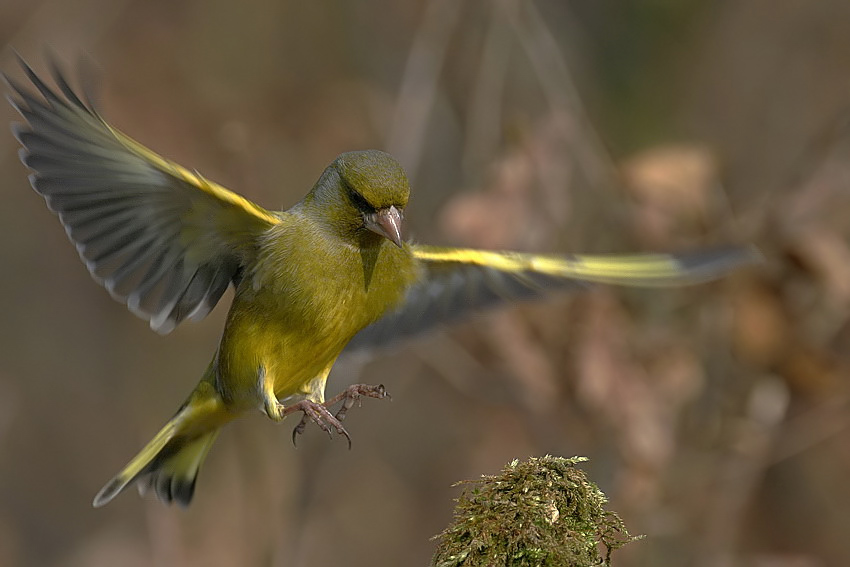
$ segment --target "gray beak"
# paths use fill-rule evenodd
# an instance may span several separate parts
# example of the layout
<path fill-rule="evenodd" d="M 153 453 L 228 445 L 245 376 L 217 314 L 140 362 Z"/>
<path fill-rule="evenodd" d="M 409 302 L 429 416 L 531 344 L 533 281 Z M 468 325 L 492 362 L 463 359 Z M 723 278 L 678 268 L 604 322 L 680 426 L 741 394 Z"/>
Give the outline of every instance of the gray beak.
<path fill-rule="evenodd" d="M 401 213 L 394 205 L 387 208 L 380 209 L 373 213 L 365 216 L 365 226 L 370 230 L 388 239 L 401 249 L 403 242 L 401 232 L 403 218 Z"/>

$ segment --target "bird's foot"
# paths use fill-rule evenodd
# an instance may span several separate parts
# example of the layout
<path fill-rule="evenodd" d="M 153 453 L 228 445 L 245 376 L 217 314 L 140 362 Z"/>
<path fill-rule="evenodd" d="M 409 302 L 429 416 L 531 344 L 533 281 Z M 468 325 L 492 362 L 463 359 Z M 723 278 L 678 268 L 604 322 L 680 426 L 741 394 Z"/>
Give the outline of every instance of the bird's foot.
<path fill-rule="evenodd" d="M 343 421 L 349 409 L 357 402 L 359 408 L 363 397 L 369 397 L 379 399 L 387 398 L 392 399 L 383 384 L 377 385 L 359 384 L 355 384 L 350 386 L 332 398 L 325 402 L 325 407 L 331 407 L 341 401 L 343 402 L 340 408 L 335 415 L 336 420 Z"/>
<path fill-rule="evenodd" d="M 342 425 L 340 420 L 332 414 L 325 405 L 308 399 L 304 399 L 289 406 L 283 411 L 284 415 L 299 411 L 303 412 L 303 416 L 300 422 L 293 430 L 292 437 L 293 445 L 297 445 L 296 440 L 298 435 L 302 434 L 307 424 L 310 420 L 317 424 L 318 427 L 327 433 L 331 437 L 334 430 L 339 434 L 344 436 L 348 440 L 349 448 L 351 447 L 351 438 L 349 434 Z"/>
<path fill-rule="evenodd" d="M 331 435 L 333 430 L 346 437 L 350 450 L 351 446 L 351 437 L 341 424 L 350 408 L 356 403 L 360 403 L 363 397 L 369 397 L 378 399 L 391 398 L 383 385 L 354 384 L 332 398 L 321 404 L 307 400 L 303 400 L 286 408 L 285 415 L 297 411 L 303 411 L 304 415 L 299 423 L 293 430 L 292 436 L 293 444 L 296 445 L 297 436 L 303 433 L 309 420 L 313 420 L 321 429 Z M 342 401 L 340 409 L 332 415 L 328 408 L 332 407 Z"/>

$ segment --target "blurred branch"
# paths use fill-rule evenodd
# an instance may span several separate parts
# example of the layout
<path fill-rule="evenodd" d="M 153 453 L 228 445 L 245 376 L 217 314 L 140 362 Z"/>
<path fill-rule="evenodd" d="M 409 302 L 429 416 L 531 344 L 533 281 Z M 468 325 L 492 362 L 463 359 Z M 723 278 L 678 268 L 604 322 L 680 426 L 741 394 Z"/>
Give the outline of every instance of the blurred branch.
<path fill-rule="evenodd" d="M 771 454 L 770 464 L 774 465 L 797 456 L 836 436 L 847 432 L 850 428 L 850 399 L 845 395 L 836 398 L 832 398 L 808 410 L 785 423 Z"/>
<path fill-rule="evenodd" d="M 745 510 L 752 500 L 770 463 L 771 448 L 781 431 L 781 425 L 787 414 L 790 394 L 784 382 L 780 378 L 770 377 L 756 382 L 749 396 L 746 417 L 735 425 L 729 445 L 731 449 L 717 468 L 717 480 L 711 491 L 715 496 L 703 513 L 706 520 L 704 535 L 701 543 L 702 549 L 696 564 L 702 567 L 712 567 L 730 564 L 735 556 L 739 534 L 744 532 Z"/>
<path fill-rule="evenodd" d="M 403 76 L 390 133 L 387 138 L 387 151 L 396 156 L 405 169 L 412 182 L 416 177 L 426 136 L 428 121 L 438 87 L 438 78 L 444 62 L 450 38 L 459 20 L 461 9 L 466 3 L 460 0 L 432 0 L 428 5 L 413 41 Z"/>
<path fill-rule="evenodd" d="M 616 180 L 616 169 L 605 146 L 588 119 L 567 64 L 553 35 L 533 2 L 522 2 L 520 14 L 505 11 L 507 17 L 512 26 L 536 73 L 545 97 L 556 114 L 565 114 L 572 122 L 571 153 L 582 168 L 587 178 L 594 187 L 610 185 Z"/>
<path fill-rule="evenodd" d="M 492 154 L 499 136 L 504 89 L 510 54 L 513 48 L 507 21 L 516 15 L 518 0 L 502 0 L 491 4 L 490 20 L 484 42 L 482 57 L 472 92 L 471 102 L 467 119 L 463 164 L 466 175 L 478 171 L 486 162 L 488 157 Z"/>

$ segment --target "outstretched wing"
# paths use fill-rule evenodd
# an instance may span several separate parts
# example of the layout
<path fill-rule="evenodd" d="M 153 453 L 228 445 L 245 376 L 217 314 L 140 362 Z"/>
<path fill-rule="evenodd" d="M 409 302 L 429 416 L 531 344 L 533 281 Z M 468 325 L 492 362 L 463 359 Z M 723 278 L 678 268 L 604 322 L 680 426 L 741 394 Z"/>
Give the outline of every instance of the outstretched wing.
<path fill-rule="evenodd" d="M 253 257 L 257 237 L 279 221 L 276 216 L 240 196 L 157 155 L 107 124 L 90 104 L 83 103 L 59 72 L 54 69 L 54 79 L 63 97 L 48 86 L 21 60 L 25 73 L 41 96 L 4 77 L 16 95 L 8 98 L 27 123 L 13 125 L 13 132 L 24 148 L 20 152 L 23 163 L 33 170 L 31 184 L 58 216 L 91 274 L 118 300 L 126 303 L 130 310 L 150 322 L 151 329 L 166 334 L 188 316 L 198 320 L 209 313 L 246 261 Z"/>
<path fill-rule="evenodd" d="M 644 254 L 616 256 L 569 255 L 565 256 L 545 255 L 412 245 L 411 250 L 422 266 L 423 277 L 410 288 L 401 306 L 355 336 L 348 346 L 349 350 L 384 346 L 427 330 L 439 324 L 450 322 L 470 312 L 505 302 L 534 298 L 548 291 L 583 287 L 589 282 L 643 287 L 688 285 L 714 279 L 738 267 L 756 262 L 762 256 L 753 248 L 731 248 L 682 254 Z"/>

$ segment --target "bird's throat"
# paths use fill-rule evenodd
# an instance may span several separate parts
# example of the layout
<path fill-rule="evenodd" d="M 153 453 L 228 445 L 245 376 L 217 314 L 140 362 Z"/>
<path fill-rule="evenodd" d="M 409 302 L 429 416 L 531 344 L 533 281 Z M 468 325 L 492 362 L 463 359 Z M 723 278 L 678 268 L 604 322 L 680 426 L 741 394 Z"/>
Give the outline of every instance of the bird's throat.
<path fill-rule="evenodd" d="M 376 265 L 382 250 L 385 244 L 393 245 L 384 238 L 370 231 L 362 231 L 359 238 L 359 245 L 363 274 L 364 288 L 367 293 L 371 285 Z"/>

